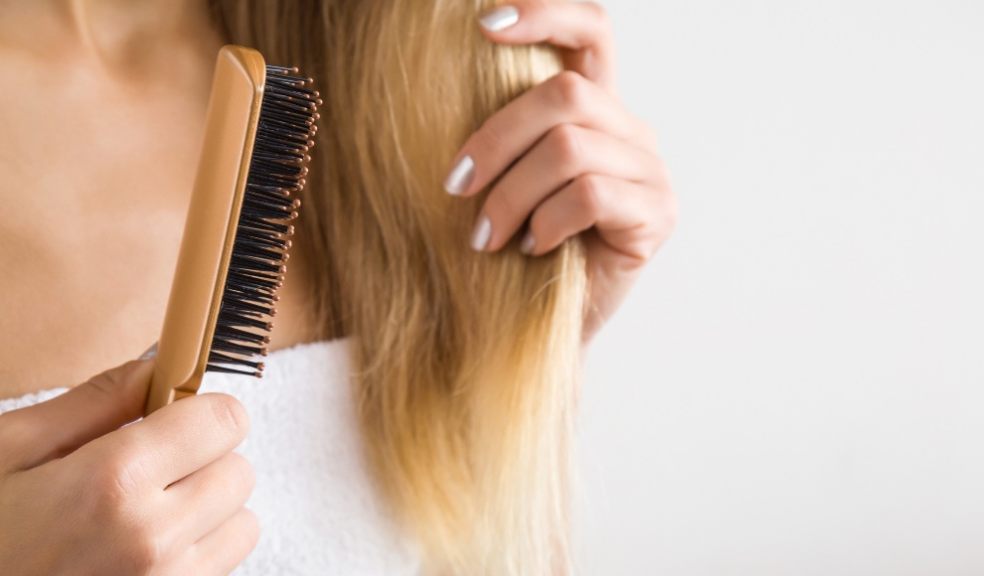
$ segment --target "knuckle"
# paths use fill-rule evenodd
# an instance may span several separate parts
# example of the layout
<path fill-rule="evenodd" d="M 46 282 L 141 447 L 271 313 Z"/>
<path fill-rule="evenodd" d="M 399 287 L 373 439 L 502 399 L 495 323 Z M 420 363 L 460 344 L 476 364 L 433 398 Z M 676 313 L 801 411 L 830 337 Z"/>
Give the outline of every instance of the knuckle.
<path fill-rule="evenodd" d="M 565 70 L 556 75 L 552 84 L 555 94 L 560 106 L 577 110 L 585 109 L 587 97 L 588 83 L 586 79 L 578 73 L 570 70 Z"/>
<path fill-rule="evenodd" d="M 118 451 L 101 461 L 97 469 L 91 473 L 90 477 L 93 485 L 97 506 L 102 512 L 114 515 L 122 511 L 126 502 L 135 497 L 144 473 L 140 464 L 141 459 L 135 450 L 131 448 L 125 448 Z"/>
<path fill-rule="evenodd" d="M 520 210 L 519 202 L 515 195 L 509 190 L 496 186 L 489 195 L 483 212 L 495 223 L 510 219 L 516 215 Z"/>
<path fill-rule="evenodd" d="M 676 229 L 679 221 L 679 204 L 673 193 L 668 191 L 656 205 L 655 211 L 646 228 L 648 232 L 642 240 L 637 251 L 641 254 L 640 259 L 644 262 L 652 258 L 659 250 Z"/>
<path fill-rule="evenodd" d="M 529 231 L 533 233 L 535 236 L 539 236 L 539 233 L 544 225 L 547 217 L 547 211 L 543 206 L 539 206 L 532 214 L 529 219 L 528 225 Z"/>
<path fill-rule="evenodd" d="M 112 396 L 114 391 L 119 389 L 124 383 L 123 372 L 125 371 L 121 369 L 112 369 L 91 377 L 86 383 L 88 389 L 101 396 Z"/>
<path fill-rule="evenodd" d="M 99 395 L 114 396 L 118 395 L 121 390 L 131 383 L 134 371 L 141 363 L 137 360 L 132 360 L 121 365 L 96 375 L 90 378 L 86 382 L 86 388 Z"/>
<path fill-rule="evenodd" d="M 240 454 L 232 451 L 229 455 L 231 461 L 230 466 L 232 474 L 236 480 L 247 492 L 251 491 L 255 484 L 256 479 L 254 470 L 251 464 L 245 457 Z"/>
<path fill-rule="evenodd" d="M 578 179 L 575 189 L 575 193 L 576 201 L 581 210 L 591 215 L 598 214 L 602 207 L 604 192 L 604 185 L 601 179 L 594 175 L 587 175 Z"/>
<path fill-rule="evenodd" d="M 548 238 L 550 230 L 549 224 L 550 220 L 550 216 L 547 210 L 542 209 L 538 209 L 532 215 L 529 222 L 529 230 L 533 235 L 538 245 L 543 246 L 549 243 L 550 238 Z"/>
<path fill-rule="evenodd" d="M 661 217 L 654 219 L 661 224 L 661 228 L 666 231 L 666 236 L 669 236 L 676 228 L 679 222 L 680 212 L 680 207 L 679 200 L 674 190 L 668 174 L 660 159 L 656 182 L 654 189 L 655 205 Z"/>
<path fill-rule="evenodd" d="M 222 428 L 233 431 L 239 437 L 243 437 L 247 432 L 249 425 L 248 416 L 244 407 L 237 399 L 230 395 L 226 394 L 212 394 L 207 396 L 210 398 L 210 405 L 216 420 Z"/>
<path fill-rule="evenodd" d="M 164 560 L 164 553 L 162 539 L 157 535 L 157 531 L 147 524 L 143 524 L 132 528 L 129 533 L 130 539 L 126 548 L 126 557 L 133 571 L 138 574 L 147 574 Z"/>
<path fill-rule="evenodd" d="M 575 126 L 568 124 L 562 124 L 552 129 L 549 135 L 551 144 L 555 154 L 556 162 L 561 166 L 569 169 L 575 167 L 580 161 L 582 153 L 579 130 Z"/>
<path fill-rule="evenodd" d="M 680 208 L 678 200 L 672 192 L 666 196 L 668 196 L 663 212 L 663 227 L 665 231 L 664 236 L 669 236 L 677 229 L 680 218 Z"/>
<path fill-rule="evenodd" d="M 503 149 L 505 142 L 505 130 L 495 121 L 495 117 L 491 117 L 483 122 L 476 133 L 476 143 L 479 149 L 485 153 L 493 153 L 497 150 Z"/>
<path fill-rule="evenodd" d="M 160 530 L 151 522 L 147 513 L 145 496 L 136 494 L 146 473 L 141 463 L 145 460 L 137 442 L 130 442 L 115 449 L 111 454 L 102 456 L 95 468 L 87 471 L 88 483 L 81 503 L 92 522 L 109 537 L 113 538 L 119 554 L 120 567 L 126 574 L 148 574 L 164 560 L 164 544 Z"/>

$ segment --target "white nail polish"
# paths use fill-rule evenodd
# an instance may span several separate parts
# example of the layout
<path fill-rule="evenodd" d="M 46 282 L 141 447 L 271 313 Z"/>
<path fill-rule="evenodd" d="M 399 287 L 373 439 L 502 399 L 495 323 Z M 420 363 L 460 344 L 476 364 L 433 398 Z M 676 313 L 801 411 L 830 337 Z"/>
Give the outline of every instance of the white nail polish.
<path fill-rule="evenodd" d="M 482 215 L 477 222 L 471 238 L 471 247 L 476 251 L 483 251 L 487 246 L 491 238 L 491 223 L 488 217 L 484 215 Z"/>
<path fill-rule="evenodd" d="M 156 342 L 142 354 L 137 358 L 140 360 L 147 360 L 155 358 L 157 354 L 158 346 L 158 342 Z"/>
<path fill-rule="evenodd" d="M 520 249 L 521 253 L 528 255 L 532 254 L 535 247 L 535 238 L 532 233 L 532 231 L 528 231 L 524 237 L 520 245 Z"/>
<path fill-rule="evenodd" d="M 471 157 L 467 155 L 459 160 L 447 177 L 444 182 L 444 187 L 447 192 L 452 195 L 460 195 L 466 190 L 474 175 L 475 164 Z"/>
<path fill-rule="evenodd" d="M 480 17 L 480 22 L 481 26 L 490 31 L 494 32 L 503 30 L 517 23 L 519 19 L 519 11 L 514 6 L 502 6 L 491 11 Z"/>

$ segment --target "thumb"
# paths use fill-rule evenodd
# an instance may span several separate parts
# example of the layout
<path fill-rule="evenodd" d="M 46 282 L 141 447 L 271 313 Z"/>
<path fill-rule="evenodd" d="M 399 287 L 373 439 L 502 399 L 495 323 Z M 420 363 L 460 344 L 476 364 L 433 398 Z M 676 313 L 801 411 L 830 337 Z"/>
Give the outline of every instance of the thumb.
<path fill-rule="evenodd" d="M 153 356 L 155 351 L 153 347 L 139 359 L 131 361 L 97 375 L 59 396 L 47 401 L 0 415 L 0 470 L 11 472 L 36 467 L 52 459 L 66 455 L 82 445 L 139 418 L 142 414 L 143 406 L 153 369 Z"/>

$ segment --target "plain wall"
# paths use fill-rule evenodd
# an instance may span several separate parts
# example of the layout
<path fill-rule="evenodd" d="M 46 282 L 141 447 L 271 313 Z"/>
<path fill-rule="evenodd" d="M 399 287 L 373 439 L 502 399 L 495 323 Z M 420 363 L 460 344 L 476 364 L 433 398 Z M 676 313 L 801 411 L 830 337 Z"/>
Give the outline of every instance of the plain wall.
<path fill-rule="evenodd" d="M 589 356 L 580 431 L 580 462 L 584 483 L 578 534 L 584 574 L 695 576 L 957 576 L 984 575 L 984 81 L 984 1 L 893 1 L 855 0 L 606 0 L 616 30 L 622 94 L 627 106 L 657 128 L 682 209 L 678 231 L 649 267 L 623 308 L 598 338 Z"/>

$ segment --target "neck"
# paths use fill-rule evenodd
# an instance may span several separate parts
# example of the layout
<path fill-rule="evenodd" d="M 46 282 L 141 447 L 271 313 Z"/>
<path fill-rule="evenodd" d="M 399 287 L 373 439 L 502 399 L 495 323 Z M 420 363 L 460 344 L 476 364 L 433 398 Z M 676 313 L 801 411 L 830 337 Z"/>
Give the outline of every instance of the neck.
<path fill-rule="evenodd" d="M 207 35 L 213 29 L 205 0 L 0 0 L 0 47 L 27 50 L 36 55 L 68 57 L 75 61 L 82 60 L 110 69 L 130 68 L 175 43 Z"/>

